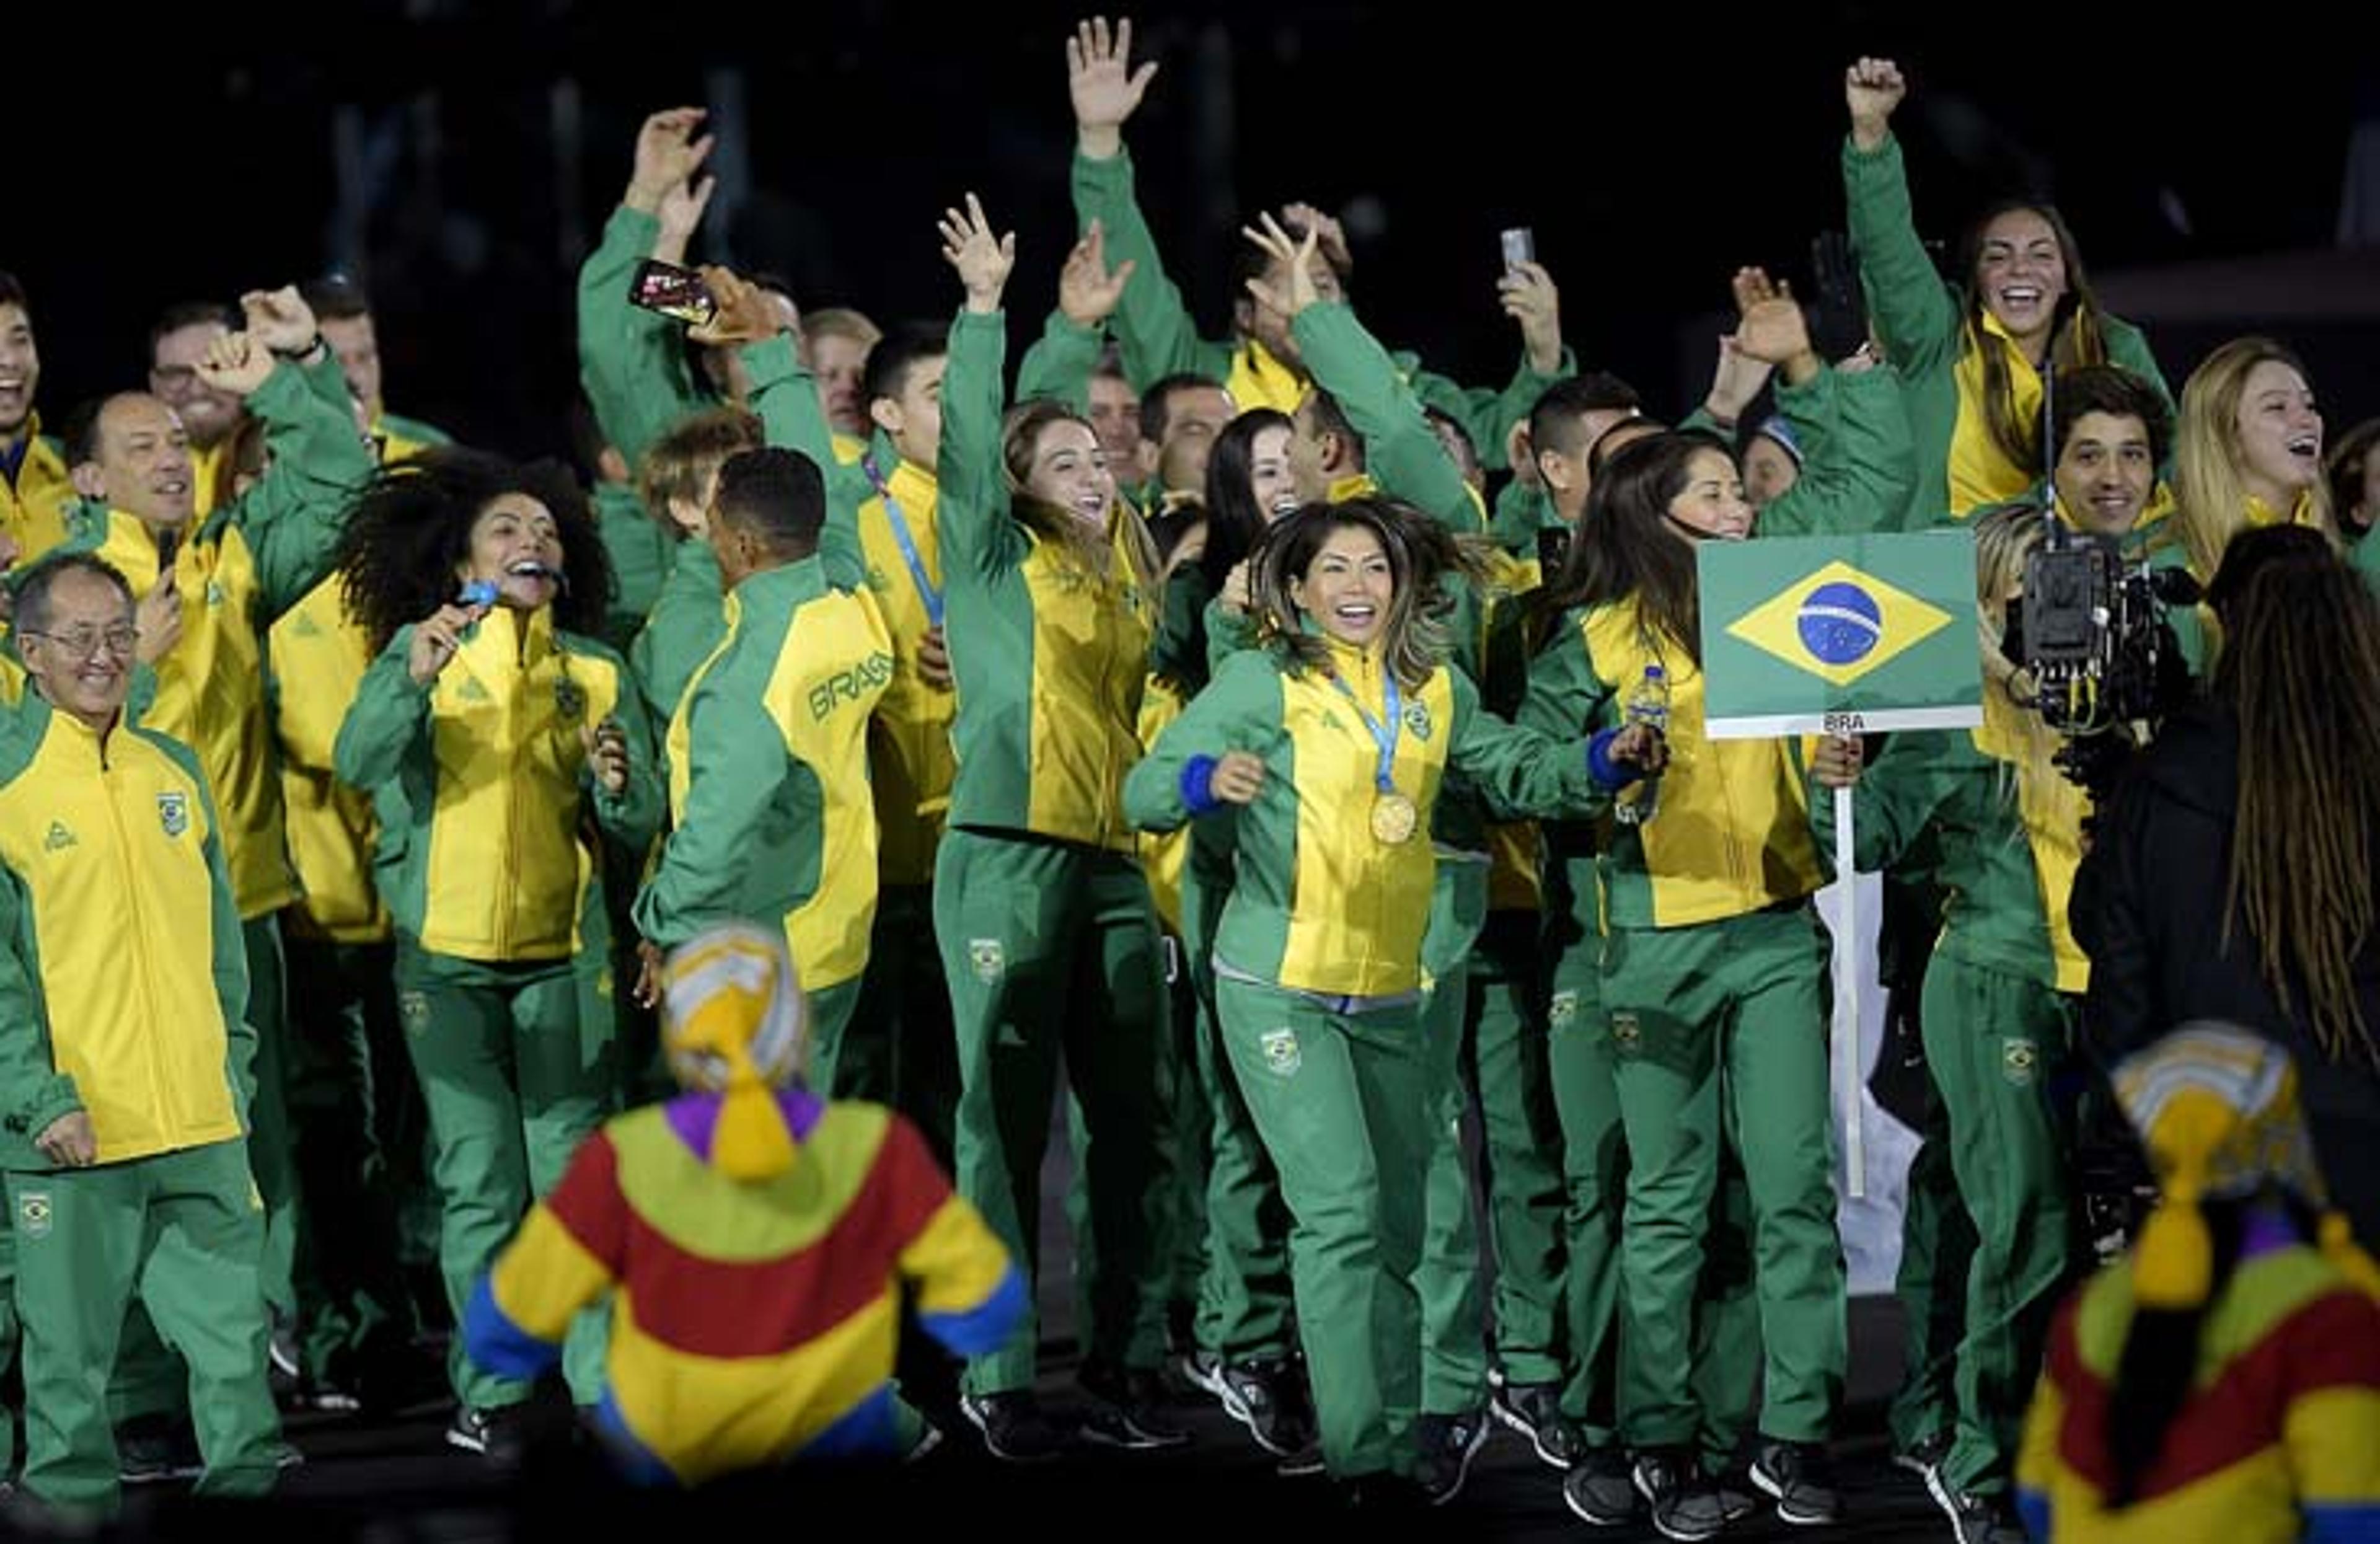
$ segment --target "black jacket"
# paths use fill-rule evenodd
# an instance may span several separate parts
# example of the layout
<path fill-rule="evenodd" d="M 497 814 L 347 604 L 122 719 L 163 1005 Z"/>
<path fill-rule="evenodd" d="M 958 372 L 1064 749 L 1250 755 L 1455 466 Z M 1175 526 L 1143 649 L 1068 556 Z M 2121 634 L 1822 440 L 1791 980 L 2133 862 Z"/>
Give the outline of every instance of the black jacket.
<path fill-rule="evenodd" d="M 2192 1019 L 2221 1020 L 2265 1034 L 2288 1050 L 2299 1068 L 2301 1103 L 2335 1199 L 2350 1216 L 2360 1239 L 2380 1242 L 2380 1073 L 2369 1060 L 2330 1061 L 2301 1017 L 2286 1013 L 2260 972 L 2256 944 L 2241 926 L 2227 944 L 2224 935 L 2231 838 L 2239 784 L 2239 733 L 2231 713 L 2217 703 L 2200 703 L 2168 722 L 2155 744 L 2130 771 L 2102 815 L 2073 889 L 2069 916 L 2078 941 L 2093 959 L 2086 1020 L 2094 1051 L 2110 1063 Z M 2354 968 L 2365 1021 L 2380 1035 L 2380 941 L 2367 939 Z M 2290 1002 L 2302 1013 L 2305 992 L 2292 985 Z"/>

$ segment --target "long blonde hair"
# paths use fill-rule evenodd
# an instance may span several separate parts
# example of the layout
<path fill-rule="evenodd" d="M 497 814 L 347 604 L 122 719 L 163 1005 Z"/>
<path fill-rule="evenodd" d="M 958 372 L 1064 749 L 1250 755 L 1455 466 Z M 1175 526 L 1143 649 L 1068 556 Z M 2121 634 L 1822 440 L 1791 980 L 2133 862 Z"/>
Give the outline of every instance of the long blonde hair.
<path fill-rule="evenodd" d="M 1977 598 L 1985 677 L 1985 742 L 2002 763 L 2003 792 L 2013 796 L 2027 828 L 2078 832 L 2084 807 L 2082 791 L 2053 764 L 2062 740 L 2032 706 L 2034 687 L 2030 677 L 2002 655 L 2005 603 L 2021 589 L 2026 559 L 2044 539 L 2044 515 L 2038 507 L 2016 504 L 1996 509 L 1975 519 Z"/>
<path fill-rule="evenodd" d="M 2236 419 L 2249 375 L 2260 363 L 2279 363 L 2312 380 L 2300 359 L 2271 338 L 2251 335 L 2231 340 L 2212 352 L 2189 377 L 2181 395 L 2175 456 L 2176 517 L 2192 571 L 2204 580 L 2217 572 L 2229 539 L 2248 525 L 2249 490 L 2240 468 Z M 2308 491 L 2319 529 L 2335 533 L 2328 487 L 2319 477 Z M 2280 509 L 2273 513 L 2287 521 L 2293 512 Z"/>

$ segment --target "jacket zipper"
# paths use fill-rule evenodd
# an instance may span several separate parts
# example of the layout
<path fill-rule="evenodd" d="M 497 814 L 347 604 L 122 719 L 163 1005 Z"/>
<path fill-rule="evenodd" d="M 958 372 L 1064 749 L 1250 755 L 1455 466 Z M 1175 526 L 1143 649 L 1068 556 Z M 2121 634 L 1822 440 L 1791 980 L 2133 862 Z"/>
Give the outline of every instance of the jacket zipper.
<path fill-rule="evenodd" d="M 131 857 L 130 838 L 118 800 L 119 780 L 103 741 L 97 745 L 105 803 L 113 833 L 115 854 L 132 919 L 131 946 L 138 958 L 134 973 L 139 988 L 144 1023 L 153 1026 L 160 1022 L 156 1011 L 156 992 L 146 945 L 148 933 L 140 902 L 142 887 Z M 159 1124 L 154 1136 L 164 1137 L 175 1124 L 164 1112 L 164 1080 L 159 1036 L 144 1036 L 150 1087 L 149 1107 Z"/>

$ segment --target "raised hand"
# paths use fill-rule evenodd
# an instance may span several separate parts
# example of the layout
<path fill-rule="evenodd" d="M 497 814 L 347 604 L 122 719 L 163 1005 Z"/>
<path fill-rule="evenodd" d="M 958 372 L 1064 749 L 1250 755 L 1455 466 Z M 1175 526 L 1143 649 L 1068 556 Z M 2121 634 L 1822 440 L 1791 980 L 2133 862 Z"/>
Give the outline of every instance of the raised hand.
<path fill-rule="evenodd" d="M 1872 151 L 1881 144 L 1888 133 L 1888 119 L 1906 95 L 1907 85 L 1896 63 L 1888 59 L 1861 57 L 1846 71 L 1845 92 L 1854 141 L 1863 151 Z"/>
<path fill-rule="evenodd" d="M 228 333 L 212 340 L 196 368 L 197 377 L 203 385 L 245 398 L 262 386 L 270 377 L 277 362 L 273 354 L 248 333 Z"/>
<path fill-rule="evenodd" d="M 671 186 L 662 195 L 656 211 L 661 228 L 650 255 L 664 261 L 682 264 L 692 237 L 700 225 L 715 187 L 715 178 L 706 176 L 698 182 L 681 182 Z"/>
<path fill-rule="evenodd" d="M 966 310 L 978 314 L 990 314 L 999 310 L 1004 286 L 1014 264 L 1014 233 L 995 237 L 977 196 L 971 192 L 965 196 L 966 210 L 947 209 L 938 226 L 942 241 L 943 255 L 957 273 L 966 292 Z"/>
<path fill-rule="evenodd" d="M 1505 443 L 1507 465 L 1511 468 L 1514 480 L 1525 488 L 1538 488 L 1542 483 L 1542 477 L 1536 463 L 1528 418 L 1524 417 L 1515 420 L 1507 432 Z"/>
<path fill-rule="evenodd" d="M 1261 792 L 1267 774 L 1265 763 L 1252 753 L 1235 750 L 1225 754 L 1216 761 L 1209 775 L 1208 790 L 1212 796 L 1224 802 L 1244 806 L 1252 804 Z"/>
<path fill-rule="evenodd" d="M 1303 240 L 1294 242 L 1269 213 L 1260 213 L 1261 228 L 1244 227 L 1242 234 L 1277 264 L 1287 264 L 1286 291 L 1255 276 L 1246 281 L 1246 290 L 1258 303 L 1293 320 L 1321 298 L 1311 268 L 1318 247 L 1318 231 L 1309 226 Z"/>
<path fill-rule="evenodd" d="M 1504 273 L 1497 282 L 1501 309 L 1519 323 L 1531 369 L 1543 375 L 1552 375 L 1560 371 L 1562 353 L 1559 291 L 1548 270 L 1535 261 L 1525 261 Z"/>
<path fill-rule="evenodd" d="M 1130 67 L 1132 24 L 1129 18 L 1119 20 L 1111 35 L 1106 18 L 1078 22 L 1075 35 L 1066 42 L 1070 93 L 1077 128 L 1079 150 L 1089 160 L 1112 158 L 1122 148 L 1121 128 L 1137 108 L 1159 67 L 1154 61 L 1143 64 L 1136 72 Z"/>
<path fill-rule="evenodd" d="M 440 675 L 459 649 L 461 632 L 485 616 L 492 607 L 484 603 L 449 603 L 416 626 L 410 640 L 407 663 L 408 673 L 417 685 L 428 686 Z"/>
<path fill-rule="evenodd" d="M 779 318 L 763 291 L 722 265 L 706 265 L 698 271 L 717 307 L 710 322 L 688 329 L 689 338 L 710 346 L 732 347 L 767 339 L 779 330 Z"/>
<path fill-rule="evenodd" d="M 636 143 L 634 170 L 623 203 L 646 213 L 656 213 L 671 188 L 691 182 L 714 146 L 714 136 L 692 137 L 707 114 L 703 108 L 681 107 L 656 112 L 644 120 Z"/>
<path fill-rule="evenodd" d="M 1767 383 L 1775 367 L 1768 361 L 1745 355 L 1733 334 L 1720 335 L 1718 345 L 1718 356 L 1710 390 L 1704 403 L 1704 411 L 1721 427 L 1732 430 Z"/>
<path fill-rule="evenodd" d="M 1059 306 L 1062 312 L 1077 326 L 1096 329 L 1115 310 L 1135 264 L 1128 259 L 1110 273 L 1104 258 L 1104 232 L 1100 222 L 1094 220 L 1084 237 L 1070 252 L 1060 275 Z"/>
<path fill-rule="evenodd" d="M 319 321 L 295 285 L 270 291 L 257 290 L 245 293 L 241 298 L 245 331 L 272 353 L 296 356 L 310 349 L 319 336 Z"/>
<path fill-rule="evenodd" d="M 1302 201 L 1289 204 L 1281 213 L 1281 224 L 1316 232 L 1319 238 L 1319 249 L 1329 264 L 1343 277 L 1352 272 L 1352 253 L 1341 222 L 1312 205 Z"/>
<path fill-rule="evenodd" d="M 1808 334 L 1806 319 L 1786 283 L 1773 282 L 1761 268 L 1740 269 L 1731 283 L 1741 317 L 1734 339 L 1737 349 L 1743 356 L 1773 366 L 1783 365 L 1788 383 L 1798 384 L 1815 373 L 1819 366 Z"/>

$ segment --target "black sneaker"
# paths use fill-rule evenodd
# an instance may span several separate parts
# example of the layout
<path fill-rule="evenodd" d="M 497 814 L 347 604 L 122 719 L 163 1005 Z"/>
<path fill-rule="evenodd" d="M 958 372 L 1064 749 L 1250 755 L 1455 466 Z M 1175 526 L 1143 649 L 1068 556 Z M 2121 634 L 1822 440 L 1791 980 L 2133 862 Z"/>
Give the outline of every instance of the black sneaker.
<path fill-rule="evenodd" d="M 1631 1466 L 1625 1453 L 1616 1446 L 1588 1448 L 1564 1477 L 1562 1486 L 1563 1498 L 1572 1512 L 1592 1526 L 1602 1527 L 1621 1526 L 1635 1520 L 1639 1513 L 1639 1499 L 1632 1478 Z"/>
<path fill-rule="evenodd" d="M 986 1448 L 993 1457 L 1011 1463 L 1040 1463 L 1055 1459 L 1071 1441 L 1071 1433 L 1049 1417 L 1032 1393 L 1021 1391 L 987 1395 L 965 1395 L 959 1404 L 965 1418 L 982 1433 Z"/>
<path fill-rule="evenodd" d="M 1220 1365 L 1214 1373 L 1218 1397 L 1225 1412 L 1245 1428 L 1260 1449 L 1285 1459 L 1314 1446 L 1314 1420 L 1303 1382 L 1293 1365 L 1284 1359 L 1264 1358 Z"/>
<path fill-rule="evenodd" d="M 1120 1377 L 1087 1365 L 1079 1379 L 1090 1403 L 1082 1418 L 1081 1434 L 1088 1441 L 1134 1452 L 1177 1447 L 1188 1444 L 1190 1435 L 1163 1414 L 1164 1392 L 1160 1376 L 1153 1370 L 1129 1369 Z"/>
<path fill-rule="evenodd" d="M 1952 1489 L 1937 1481 L 1928 1489 L 1951 1523 L 1956 1544 L 2025 1544 L 2028 1534 L 2004 1495 L 1973 1495 Z"/>
<path fill-rule="evenodd" d="M 1947 1430 L 1937 1430 L 1890 1454 L 1893 1465 L 1928 1482 L 1930 1488 L 1933 1474 L 1949 1453 L 1953 1442 L 1952 1434 Z"/>
<path fill-rule="evenodd" d="M 452 1447 L 483 1456 L 492 1464 L 507 1467 L 518 1465 L 525 1451 L 518 1407 L 458 1406 L 445 1434 L 445 1441 Z"/>
<path fill-rule="evenodd" d="M 1279 1459 L 1274 1465 L 1274 1473 L 1281 1477 L 1294 1478 L 1323 1475 L 1326 1471 L 1326 1464 L 1318 1440 L 1309 1439 L 1300 1449 Z"/>
<path fill-rule="evenodd" d="M 1461 1491 L 1473 1460 L 1490 1434 L 1492 1425 L 1484 1411 L 1457 1415 L 1424 1414 L 1415 1422 L 1415 1437 L 1417 1452 L 1415 1477 L 1427 1500 L 1435 1507 L 1450 1503 Z"/>
<path fill-rule="evenodd" d="M 1655 1450 L 1640 1453 L 1632 1472 L 1633 1486 L 1647 1503 L 1654 1527 L 1665 1538 L 1694 1544 L 1718 1537 L 1729 1522 L 1718 1492 L 1702 1475 L 1692 1455 L 1682 1449 Z"/>
<path fill-rule="evenodd" d="M 120 1483 L 129 1487 L 198 1478 L 204 1466 L 193 1427 L 186 1420 L 164 1414 L 131 1417 L 117 1427 L 115 1433 Z"/>
<path fill-rule="evenodd" d="M 1820 1444 L 1781 1441 L 1762 1438 L 1750 1470 L 1750 1477 L 1757 1489 L 1776 1501 L 1779 1519 L 1792 1526 L 1821 1526 L 1838 1523 L 1841 1516 L 1840 1503 L 1824 1447 Z"/>
<path fill-rule="evenodd" d="M 1495 1418 L 1529 1440 L 1539 1461 L 1558 1470 L 1570 1471 L 1587 1454 L 1587 1445 L 1580 1432 L 1560 1410 L 1559 1386 L 1551 1383 L 1505 1384 L 1495 1387 L 1488 1408 Z"/>

